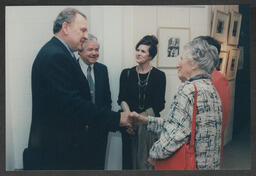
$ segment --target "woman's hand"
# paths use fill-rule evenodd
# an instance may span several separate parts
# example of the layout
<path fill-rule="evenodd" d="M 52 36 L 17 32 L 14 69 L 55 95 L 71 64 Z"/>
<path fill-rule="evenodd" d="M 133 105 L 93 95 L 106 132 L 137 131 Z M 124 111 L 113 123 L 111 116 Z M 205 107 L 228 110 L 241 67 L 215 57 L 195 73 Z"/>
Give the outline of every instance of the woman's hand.
<path fill-rule="evenodd" d="M 137 129 L 136 128 L 138 127 L 135 126 L 131 126 L 133 127 L 128 127 L 126 130 L 127 133 L 131 135 L 135 135 Z"/>
<path fill-rule="evenodd" d="M 127 130 L 125 131 L 128 133 L 132 135 L 134 135 L 137 128 L 137 126 L 147 124 L 148 122 L 148 117 L 142 115 L 135 112 L 131 112 L 129 115 L 129 118 L 131 122 L 131 126 L 128 126 Z"/>
<path fill-rule="evenodd" d="M 154 166 L 156 161 L 154 160 L 150 157 L 148 157 L 148 160 L 147 160 L 150 165 Z"/>
<path fill-rule="evenodd" d="M 145 116 L 137 113 L 134 111 L 131 113 L 130 112 L 130 116 L 132 119 L 132 125 L 134 126 L 143 125 L 148 123 L 148 117 Z"/>

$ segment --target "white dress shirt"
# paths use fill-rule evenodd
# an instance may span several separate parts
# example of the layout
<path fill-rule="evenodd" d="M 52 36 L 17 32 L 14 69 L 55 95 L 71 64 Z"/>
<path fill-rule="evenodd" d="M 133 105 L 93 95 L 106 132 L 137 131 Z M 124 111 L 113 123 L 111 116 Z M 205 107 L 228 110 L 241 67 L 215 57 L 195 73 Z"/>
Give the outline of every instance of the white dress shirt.
<path fill-rule="evenodd" d="M 88 66 L 80 57 L 79 60 L 79 64 L 81 68 L 82 71 L 86 77 L 87 79 L 87 72 Z M 95 85 L 94 67 L 94 64 L 89 65 L 91 66 L 91 75 Z"/>

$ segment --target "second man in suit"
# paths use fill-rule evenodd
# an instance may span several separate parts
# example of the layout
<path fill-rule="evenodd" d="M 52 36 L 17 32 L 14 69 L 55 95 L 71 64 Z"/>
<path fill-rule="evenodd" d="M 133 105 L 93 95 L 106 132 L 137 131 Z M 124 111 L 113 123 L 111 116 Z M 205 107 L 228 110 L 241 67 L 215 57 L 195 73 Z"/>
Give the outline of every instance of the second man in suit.
<path fill-rule="evenodd" d="M 88 40 L 85 41 L 83 50 L 79 51 L 80 58 L 78 60 L 80 66 L 82 71 L 89 82 L 92 100 L 95 105 L 100 108 L 103 108 L 111 110 L 111 103 L 112 103 L 110 90 L 108 72 L 107 67 L 103 64 L 97 62 L 99 55 L 99 49 L 100 47 L 96 37 L 92 34 L 88 34 Z M 108 131 L 95 126 L 87 126 L 89 137 L 89 141 L 90 145 L 89 150 L 91 155 L 90 158 L 90 169 L 99 170 L 99 169 L 104 170 L 106 150 L 107 143 Z"/>

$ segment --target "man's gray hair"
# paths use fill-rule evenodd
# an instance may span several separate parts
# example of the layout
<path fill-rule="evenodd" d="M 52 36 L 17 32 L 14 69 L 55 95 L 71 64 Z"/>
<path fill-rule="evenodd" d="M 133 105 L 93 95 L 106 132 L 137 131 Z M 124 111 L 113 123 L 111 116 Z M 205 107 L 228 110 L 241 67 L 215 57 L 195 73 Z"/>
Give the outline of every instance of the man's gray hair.
<path fill-rule="evenodd" d="M 97 42 L 98 44 L 98 46 L 100 49 L 100 45 L 97 39 L 97 37 L 90 33 L 88 33 L 88 39 L 84 41 L 86 42 L 84 43 L 91 42 Z"/>
<path fill-rule="evenodd" d="M 88 33 L 88 39 L 84 42 L 87 42 L 98 41 L 96 36 L 95 36 L 92 34 Z"/>
<path fill-rule="evenodd" d="M 76 15 L 76 14 L 80 14 L 82 16 L 86 19 L 87 19 L 86 15 L 76 9 L 72 8 L 67 8 L 62 11 L 61 11 L 57 17 L 54 22 L 53 29 L 53 33 L 55 34 L 59 32 L 61 30 L 62 26 L 63 23 L 66 22 L 69 24 L 70 24 Z"/>
<path fill-rule="evenodd" d="M 209 74 L 211 74 L 219 60 L 217 48 L 212 45 L 209 45 L 205 40 L 198 38 L 197 39 L 192 41 L 188 43 L 184 46 L 184 56 L 189 59 L 195 61 L 199 63 L 199 68 Z"/>
<path fill-rule="evenodd" d="M 88 39 L 84 41 L 86 42 L 84 43 L 82 49 L 78 52 L 83 52 L 84 48 L 84 44 L 88 42 L 97 42 L 98 44 L 98 48 L 100 48 L 100 45 L 97 39 L 97 37 L 92 34 L 88 33 Z"/>

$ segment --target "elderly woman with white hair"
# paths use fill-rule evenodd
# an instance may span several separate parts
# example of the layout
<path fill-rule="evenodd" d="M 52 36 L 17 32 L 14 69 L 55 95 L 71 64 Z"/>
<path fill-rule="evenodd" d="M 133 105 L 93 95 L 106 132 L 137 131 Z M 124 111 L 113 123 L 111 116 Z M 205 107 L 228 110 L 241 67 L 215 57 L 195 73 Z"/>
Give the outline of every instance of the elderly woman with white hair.
<path fill-rule="evenodd" d="M 197 88 L 197 106 L 195 134 L 195 143 L 194 147 L 195 151 L 196 165 L 197 169 L 219 169 L 220 165 L 221 138 L 222 118 L 222 110 L 220 98 L 211 80 L 211 74 L 218 60 L 218 53 L 216 47 L 210 45 L 205 41 L 201 39 L 195 39 L 185 45 L 182 55 L 178 64 L 178 75 L 182 83 L 179 87 L 177 92 L 171 102 L 171 106 L 169 116 L 166 118 L 156 118 L 148 116 L 148 117 L 136 114 L 138 119 L 134 119 L 138 125 L 147 124 L 147 130 L 152 131 L 160 135 L 159 139 L 154 143 L 150 151 L 150 155 L 149 162 L 153 165 L 155 161 L 170 158 L 182 145 L 190 140 L 193 111 L 194 95 L 195 89 L 193 83 Z"/>

